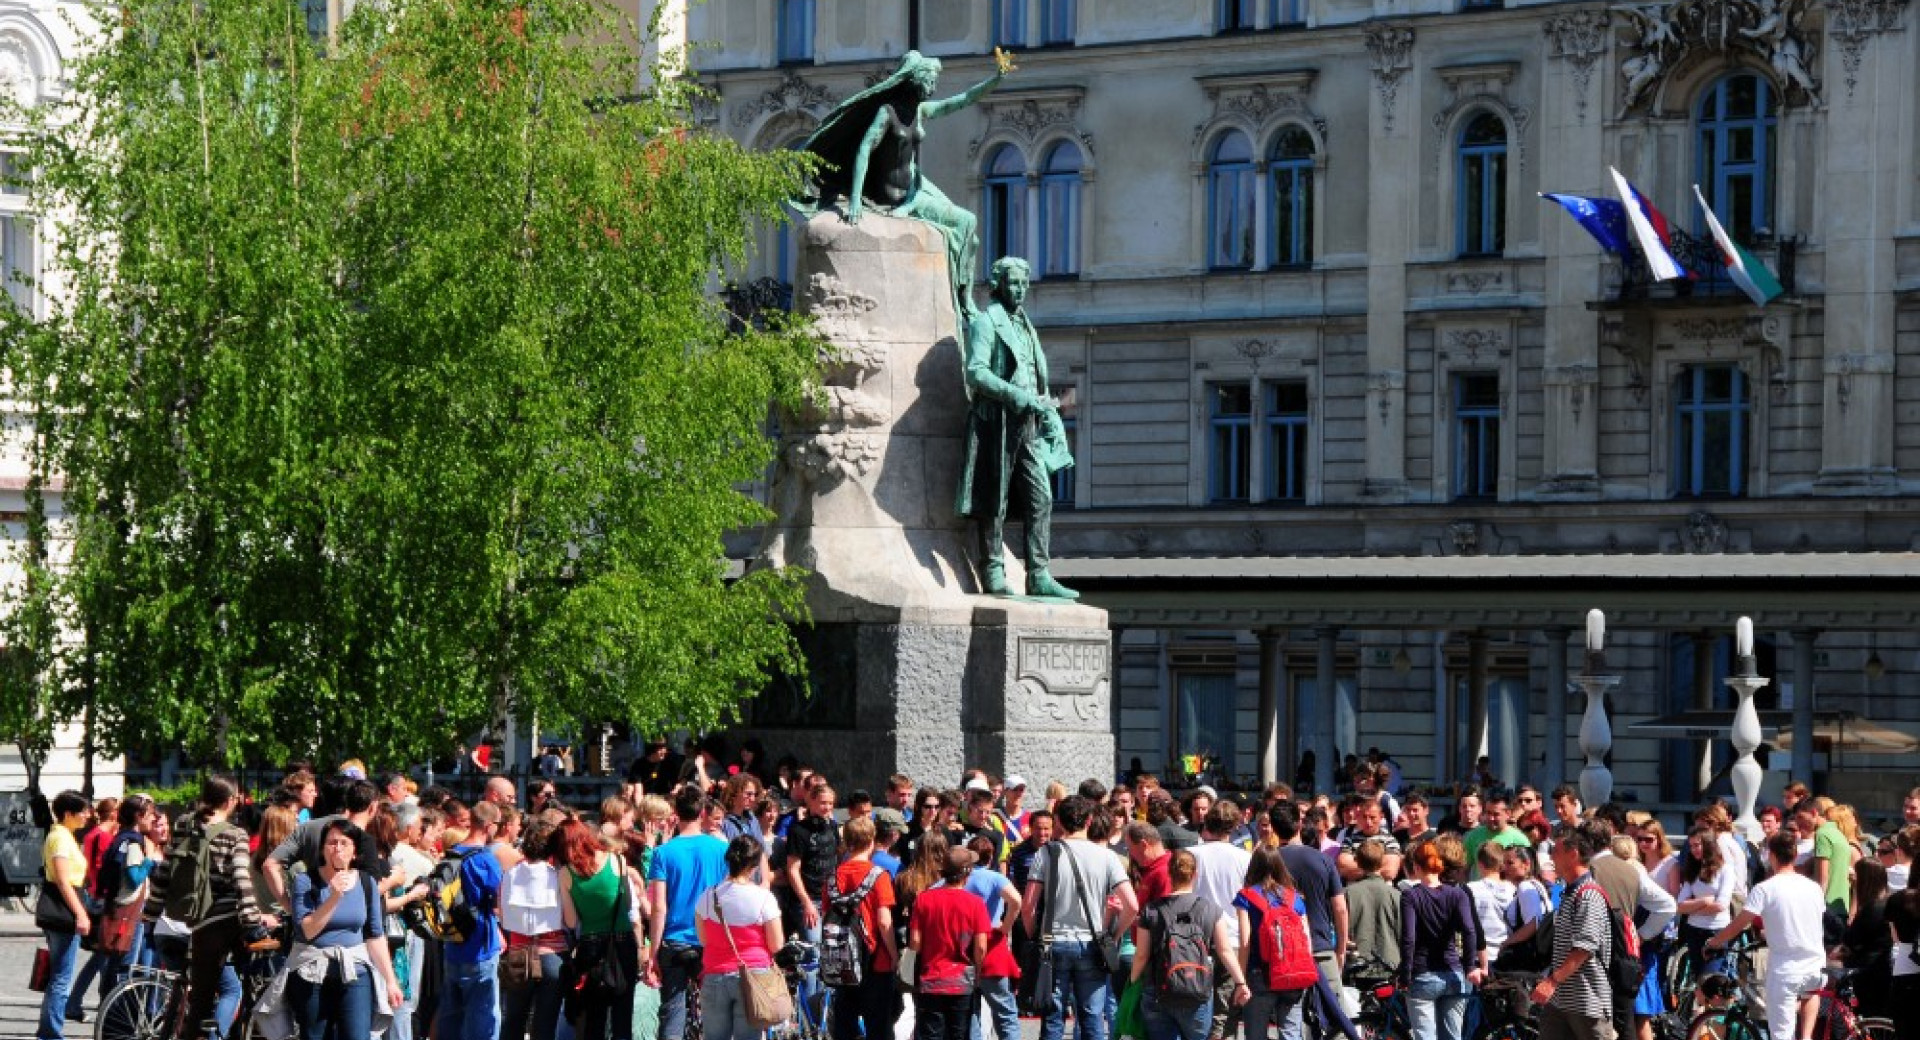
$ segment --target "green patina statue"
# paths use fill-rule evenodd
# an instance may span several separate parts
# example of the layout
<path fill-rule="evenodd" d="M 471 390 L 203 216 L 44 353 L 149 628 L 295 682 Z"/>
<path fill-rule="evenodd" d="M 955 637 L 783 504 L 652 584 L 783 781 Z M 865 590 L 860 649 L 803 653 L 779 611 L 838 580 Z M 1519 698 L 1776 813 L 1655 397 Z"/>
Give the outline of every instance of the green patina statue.
<path fill-rule="evenodd" d="M 990 594 L 1010 594 L 1003 561 L 1004 526 L 1011 508 L 1024 523 L 1027 595 L 1072 600 L 1079 595 L 1059 584 L 1050 573 L 1051 474 L 1073 464 L 1057 404 L 1049 395 L 1047 363 L 1036 331 L 1022 308 L 1029 290 L 1029 265 L 1023 258 L 1007 257 L 995 262 L 992 269 L 992 303 L 966 325 L 965 383 L 970 399 L 957 508 L 960 516 L 977 519 L 980 525 L 983 590 Z"/>
<path fill-rule="evenodd" d="M 810 212 L 844 200 L 843 216 L 850 223 L 856 223 L 867 205 L 894 215 L 919 219 L 938 227 L 946 240 L 956 312 L 963 322 L 977 311 L 968 287 L 978 256 L 977 215 L 953 203 L 922 171 L 917 159 L 926 121 L 953 114 L 973 104 L 1015 68 L 1008 54 L 996 49 L 997 70 L 993 75 L 956 96 L 933 101 L 942 63 L 910 50 L 890 76 L 839 104 L 802 147 L 823 159 L 812 197 L 795 200 L 798 208 Z"/>

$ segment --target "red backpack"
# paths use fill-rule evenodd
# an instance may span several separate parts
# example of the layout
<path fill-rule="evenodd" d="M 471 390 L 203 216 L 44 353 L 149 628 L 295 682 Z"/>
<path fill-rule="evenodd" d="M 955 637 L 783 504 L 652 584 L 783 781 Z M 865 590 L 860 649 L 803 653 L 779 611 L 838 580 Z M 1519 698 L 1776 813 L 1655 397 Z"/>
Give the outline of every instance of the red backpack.
<path fill-rule="evenodd" d="M 1275 992 L 1297 992 L 1313 987 L 1322 979 L 1314 959 L 1306 920 L 1293 909 L 1298 894 L 1292 889 L 1281 889 L 1279 907 L 1271 906 L 1265 890 L 1249 886 L 1240 893 L 1252 906 L 1262 908 L 1260 918 L 1252 924 L 1257 930 L 1257 949 L 1268 970 L 1268 988 Z"/>

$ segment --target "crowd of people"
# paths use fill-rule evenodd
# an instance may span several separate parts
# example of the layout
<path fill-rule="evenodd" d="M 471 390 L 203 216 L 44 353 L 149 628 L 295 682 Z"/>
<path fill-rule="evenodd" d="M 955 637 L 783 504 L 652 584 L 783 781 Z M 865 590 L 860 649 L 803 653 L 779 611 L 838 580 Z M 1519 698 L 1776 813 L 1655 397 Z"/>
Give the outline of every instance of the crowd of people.
<path fill-rule="evenodd" d="M 836 1040 L 1016 1040 L 1022 1013 L 1040 1016 L 1042 1040 L 1130 1038 L 1149 1040 L 1299 1039 L 1344 1030 L 1358 979 L 1398 984 L 1416 1040 L 1464 1040 L 1469 997 L 1498 978 L 1523 980 L 1542 1040 L 1653 1040 L 1655 1019 L 1672 1011 L 1666 963 L 1687 956 L 1703 976 L 1726 969 L 1724 949 L 1749 928 L 1763 936 L 1767 1027 L 1773 1040 L 1813 1040 L 1814 991 L 1833 961 L 1852 969 L 1863 1014 L 1891 1016 L 1902 1040 L 1920 1040 L 1920 891 L 1906 887 L 1920 836 L 1920 788 L 1905 799 L 1903 825 L 1879 838 L 1862 833 L 1855 811 L 1790 785 L 1783 804 L 1762 810 L 1760 842 L 1743 839 L 1722 803 L 1704 804 L 1683 836 L 1619 805 L 1583 806 L 1574 788 L 1463 789 L 1440 820 L 1426 797 L 1376 761 L 1355 763 L 1341 793 L 1305 796 L 1280 783 L 1246 795 L 1166 790 L 1150 774 L 1030 792 L 1026 780 L 971 770 L 952 788 L 895 774 L 879 793 L 841 789 L 807 768 L 745 769 L 705 746 L 678 762 L 658 743 L 637 761 L 622 792 L 591 808 L 561 804 L 551 780 L 492 777 L 471 806 L 444 790 L 349 762 L 324 779 L 297 768 L 268 796 L 248 800 L 231 780 L 209 775 L 192 810 L 173 819 L 142 794 L 92 805 L 72 791 L 53 799 L 39 912 L 49 967 L 38 1037 L 58 1040 L 68 1020 L 84 1021 L 92 981 L 103 999 L 138 964 L 165 969 L 185 980 L 181 1038 L 229 1037 L 242 1007 L 239 968 L 268 957 L 272 978 L 249 1009 L 259 1037 L 520 1040 L 532 1038 L 754 1040 L 766 1027 L 765 977 L 774 975 Z"/>

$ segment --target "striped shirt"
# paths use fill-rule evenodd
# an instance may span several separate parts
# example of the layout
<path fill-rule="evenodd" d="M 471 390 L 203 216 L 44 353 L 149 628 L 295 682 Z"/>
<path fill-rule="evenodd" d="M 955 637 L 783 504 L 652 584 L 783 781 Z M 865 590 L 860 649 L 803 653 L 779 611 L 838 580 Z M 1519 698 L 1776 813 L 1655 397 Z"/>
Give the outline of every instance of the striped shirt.
<path fill-rule="evenodd" d="M 244 829 L 236 825 L 227 827 L 214 837 L 208 849 L 208 856 L 213 902 L 210 911 L 199 921 L 183 922 L 196 931 L 207 925 L 238 917 L 242 925 L 252 927 L 260 922 L 260 913 L 255 900 L 247 835 Z M 152 875 L 153 885 L 148 905 L 149 911 L 158 912 L 166 905 L 177 855 L 170 855 L 161 862 Z M 190 830 L 196 831 L 208 826 L 190 815 L 181 817 L 172 847 L 177 851 Z"/>
<path fill-rule="evenodd" d="M 1588 951 L 1590 955 L 1575 973 L 1557 985 L 1549 1002 L 1551 1006 L 1567 1014 L 1589 1019 L 1611 1020 L 1613 1006 L 1611 988 L 1607 975 L 1611 941 L 1609 920 L 1610 908 L 1604 891 L 1589 872 L 1585 872 L 1571 885 L 1555 915 L 1553 941 L 1552 971 L 1558 977 L 1571 952 L 1576 949 Z"/>

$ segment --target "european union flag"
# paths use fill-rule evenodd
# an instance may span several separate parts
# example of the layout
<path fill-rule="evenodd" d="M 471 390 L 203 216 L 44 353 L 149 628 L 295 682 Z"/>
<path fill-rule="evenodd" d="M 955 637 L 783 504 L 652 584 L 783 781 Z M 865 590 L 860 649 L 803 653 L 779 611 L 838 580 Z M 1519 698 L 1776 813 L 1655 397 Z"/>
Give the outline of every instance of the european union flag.
<path fill-rule="evenodd" d="M 1626 212 L 1622 203 L 1616 200 L 1557 193 L 1540 193 L 1541 197 L 1556 202 L 1578 221 L 1606 251 L 1623 256 L 1628 255 L 1629 250 Z"/>

